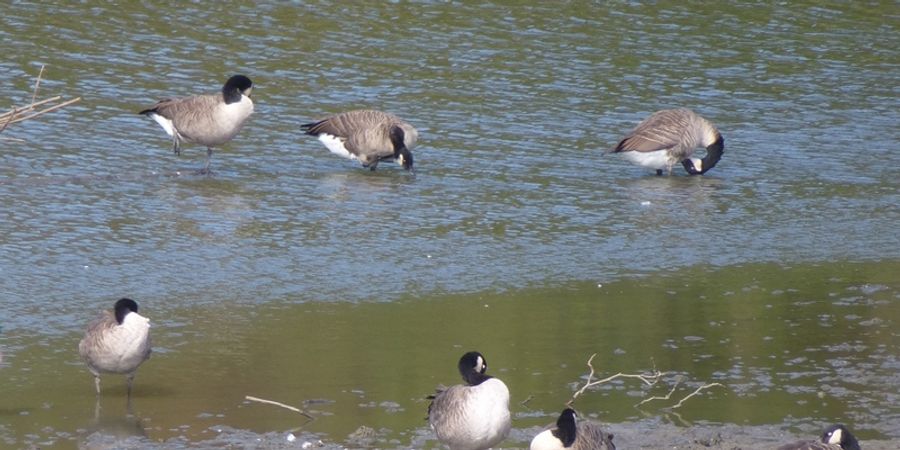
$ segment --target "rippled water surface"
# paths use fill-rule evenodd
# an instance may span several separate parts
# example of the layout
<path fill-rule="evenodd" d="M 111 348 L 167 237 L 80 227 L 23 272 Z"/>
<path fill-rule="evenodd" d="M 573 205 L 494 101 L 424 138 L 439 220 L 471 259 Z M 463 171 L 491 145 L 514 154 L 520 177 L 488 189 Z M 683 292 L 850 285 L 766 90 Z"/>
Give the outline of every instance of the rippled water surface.
<path fill-rule="evenodd" d="M 511 388 L 515 430 L 506 444 L 521 447 L 539 427 L 551 423 L 587 373 L 586 358 L 596 352 L 598 374 L 666 370 L 665 386 L 648 387 L 622 380 L 581 396 L 575 406 L 612 427 L 624 448 L 645 445 L 640 430 L 661 424 L 766 427 L 767 440 L 814 435 L 827 423 L 845 421 L 864 439 L 900 440 L 900 232 L 900 114 L 898 12 L 892 1 L 827 5 L 816 2 L 731 6 L 680 2 L 522 5 L 431 2 L 276 4 L 197 2 L 56 5 L 12 2 L 0 13 L 0 112 L 30 103 L 39 68 L 46 64 L 37 97 L 83 97 L 79 103 L 0 131 L 0 442 L 16 448 L 74 441 L 89 446 L 129 436 L 129 445 L 210 446 L 217 433 L 244 442 L 275 432 L 274 446 L 289 429 L 336 446 L 435 447 L 424 421 L 425 395 L 439 384 L 456 383 L 455 362 L 466 349 L 480 349 Z M 726 139 L 722 162 L 703 177 L 660 177 L 602 152 L 651 111 L 687 106 L 715 122 Z M 192 174 L 206 157 L 201 147 L 188 145 L 178 158 L 162 128 L 136 112 L 167 96 L 214 91 L 234 72 L 253 78 L 256 112 L 238 138 L 213 154 L 211 178 Z M 134 297 L 154 323 L 155 356 L 140 369 L 129 414 L 122 380 L 109 376 L 97 416 L 90 378 L 74 351 L 86 322 L 120 296 Z M 414 176 L 389 163 L 372 173 L 333 155 L 298 127 L 311 119 L 356 107 L 389 110 L 409 120 L 421 131 Z M 705 382 L 722 382 L 675 410 L 633 405 L 675 384 L 681 398 Z M 310 423 L 282 408 L 245 402 L 249 394 L 308 408 L 317 419 Z"/>

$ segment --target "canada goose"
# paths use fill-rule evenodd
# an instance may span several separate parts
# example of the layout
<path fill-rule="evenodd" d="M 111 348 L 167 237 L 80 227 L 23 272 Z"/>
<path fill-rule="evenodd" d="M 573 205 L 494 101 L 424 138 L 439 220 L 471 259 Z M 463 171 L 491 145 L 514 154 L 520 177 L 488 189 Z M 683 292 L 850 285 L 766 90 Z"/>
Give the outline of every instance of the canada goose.
<path fill-rule="evenodd" d="M 615 446 L 612 441 L 613 435 L 605 433 L 599 425 L 586 421 L 579 421 L 576 426 L 576 412 L 570 408 L 563 410 L 558 419 L 556 428 L 544 431 L 535 436 L 530 445 L 530 450 L 560 450 L 568 448 L 578 450 L 600 449 L 615 450 Z"/>
<path fill-rule="evenodd" d="M 472 351 L 462 356 L 458 364 L 459 371 L 466 384 L 453 386 L 439 391 L 428 399 L 433 399 L 428 409 L 428 420 L 438 439 L 453 450 L 474 450 L 490 448 L 503 440 L 509 433 L 511 426 L 509 407 L 509 392 L 507 386 L 499 379 L 486 375 L 487 363 L 480 353 Z"/>
<path fill-rule="evenodd" d="M 843 425 L 839 424 L 835 424 L 825 429 L 819 441 L 800 441 L 788 444 L 778 447 L 778 450 L 860 450 L 859 443 L 853 434 Z"/>
<path fill-rule="evenodd" d="M 151 343 L 149 333 L 150 324 L 148 319 L 138 314 L 138 304 L 129 298 L 122 298 L 116 302 L 112 311 L 103 311 L 99 317 L 90 323 L 84 336 L 79 345 L 79 353 L 95 378 L 96 393 L 100 395 L 100 373 L 126 374 L 127 379 L 127 390 L 130 397 L 134 377 L 137 369 L 151 355 Z"/>
<path fill-rule="evenodd" d="M 686 171 L 692 175 L 704 174 L 718 163 L 724 151 L 724 139 L 712 123 L 687 108 L 659 110 L 641 122 L 637 126 L 606 153 L 620 153 L 630 161 L 640 166 L 656 169 L 657 175 L 662 175 L 664 168 L 670 176 L 674 163 L 681 162 Z M 690 157 L 697 146 L 704 146 L 708 152 L 703 159 Z"/>
<path fill-rule="evenodd" d="M 418 132 L 413 126 L 393 114 L 374 110 L 354 110 L 337 114 L 318 121 L 301 125 L 301 127 L 307 134 L 315 136 L 333 153 L 346 158 L 360 161 L 363 167 L 367 167 L 374 171 L 381 160 L 393 159 L 406 170 L 413 170 L 413 158 L 410 150 L 414 147 L 418 137 Z"/>
<path fill-rule="evenodd" d="M 173 149 L 176 155 L 180 155 L 180 145 L 182 141 L 200 144 L 207 147 L 207 161 L 200 173 L 209 173 L 209 169 L 213 147 L 222 145 L 235 137 L 253 111 L 253 103 L 249 96 L 252 90 L 252 81 L 244 75 L 234 75 L 227 80 L 219 94 L 198 95 L 187 97 L 161 100 L 152 107 L 139 112 L 153 119 L 173 138 Z"/>

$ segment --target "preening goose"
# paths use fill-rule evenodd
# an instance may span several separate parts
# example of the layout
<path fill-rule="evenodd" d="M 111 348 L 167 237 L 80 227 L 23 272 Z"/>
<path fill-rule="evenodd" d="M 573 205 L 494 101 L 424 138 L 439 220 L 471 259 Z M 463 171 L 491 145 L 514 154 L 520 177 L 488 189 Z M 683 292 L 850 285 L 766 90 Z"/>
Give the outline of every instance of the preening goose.
<path fill-rule="evenodd" d="M 835 424 L 825 429 L 822 435 L 818 441 L 800 441 L 778 447 L 778 450 L 860 450 L 859 443 L 853 434 L 843 425 L 839 424 Z"/>
<path fill-rule="evenodd" d="M 149 333 L 150 324 L 148 319 L 138 314 L 138 304 L 129 298 L 122 298 L 116 302 L 112 311 L 103 311 L 99 317 L 90 323 L 83 338 L 79 344 L 79 353 L 95 378 L 96 393 L 100 395 L 100 375 L 106 373 L 125 374 L 127 381 L 128 396 L 130 396 L 135 373 L 139 366 L 151 356 L 151 343 Z"/>
<path fill-rule="evenodd" d="M 355 110 L 337 114 L 318 121 L 301 125 L 301 127 L 307 134 L 315 136 L 333 153 L 348 159 L 360 161 L 363 167 L 367 167 L 374 171 L 381 160 L 393 159 L 405 169 L 413 170 L 413 158 L 411 152 L 418 138 L 418 131 L 407 122 L 392 114 L 374 110 Z"/>
<path fill-rule="evenodd" d="M 173 149 L 176 155 L 180 155 L 181 142 L 196 143 L 207 147 L 207 161 L 200 173 L 208 173 L 212 154 L 212 148 L 223 144 L 234 138 L 252 113 L 254 108 L 250 95 L 252 90 L 252 81 L 244 75 L 234 75 L 227 80 L 220 93 L 161 100 L 152 107 L 139 112 L 153 119 L 173 138 Z"/>
<path fill-rule="evenodd" d="M 561 450 L 565 449 L 582 450 L 615 450 L 615 446 L 612 441 L 613 436 L 604 432 L 600 426 L 594 423 L 586 421 L 576 421 L 577 415 L 573 409 L 568 408 L 563 410 L 558 419 L 556 428 L 544 431 L 535 436 L 530 445 L 530 450 Z"/>
<path fill-rule="evenodd" d="M 435 395 L 428 397 L 433 400 L 428 409 L 428 420 L 439 441 L 447 445 L 453 450 L 475 450 L 491 448 L 501 442 L 509 433 L 511 426 L 509 407 L 509 391 L 505 384 L 499 379 L 486 375 L 487 365 L 483 356 L 477 352 L 468 352 L 459 360 L 458 369 L 467 384 L 454 386 L 438 391 Z"/>
<path fill-rule="evenodd" d="M 605 153 L 620 153 L 630 161 L 640 166 L 656 169 L 657 175 L 662 175 L 664 169 L 669 175 L 675 163 L 680 162 L 688 173 L 692 175 L 704 174 L 718 163 L 724 151 L 724 139 L 715 126 L 707 120 L 686 108 L 659 110 L 640 123 L 615 145 Z M 705 147 L 707 152 L 704 158 L 690 158 L 697 146 Z"/>

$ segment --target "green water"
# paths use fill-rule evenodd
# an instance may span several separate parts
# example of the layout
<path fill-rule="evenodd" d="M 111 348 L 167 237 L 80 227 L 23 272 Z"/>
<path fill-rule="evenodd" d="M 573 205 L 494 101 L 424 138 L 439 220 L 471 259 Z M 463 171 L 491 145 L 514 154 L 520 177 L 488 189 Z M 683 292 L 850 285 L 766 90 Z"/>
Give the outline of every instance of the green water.
<path fill-rule="evenodd" d="M 425 435 L 425 396 L 440 384 L 459 383 L 454 363 L 463 352 L 474 348 L 486 354 L 490 371 L 509 385 L 516 428 L 542 426 L 571 396 L 588 372 L 585 362 L 593 352 L 597 379 L 617 373 L 645 373 L 655 368 L 667 373 L 660 385 L 649 389 L 632 380 L 615 382 L 580 396 L 575 405 L 609 423 L 625 423 L 668 413 L 664 411 L 704 382 L 725 384 L 687 401 L 677 412 L 679 424 L 701 421 L 755 425 L 777 422 L 802 427 L 814 416 L 855 423 L 862 438 L 883 438 L 876 430 L 898 414 L 897 323 L 900 318 L 896 264 L 801 265 L 750 265 L 697 275 L 697 270 L 603 284 L 578 283 L 502 293 L 403 299 L 388 303 L 346 303 L 237 306 L 224 302 L 215 308 L 178 308 L 174 314 L 160 317 L 147 310 L 153 321 L 156 353 L 140 370 L 131 409 L 142 425 L 130 429 L 158 442 L 184 436 L 194 441 L 211 438 L 209 428 L 222 425 L 261 433 L 294 430 L 319 434 L 338 442 L 363 425 L 382 430 L 382 446 L 393 439 L 401 445 L 435 444 L 412 439 Z M 97 428 L 90 379 L 73 350 L 79 336 L 72 333 L 61 338 L 31 338 L 4 372 L 12 389 L 4 389 L 4 420 L 26 443 L 80 438 Z M 106 377 L 101 412 L 121 419 L 125 412 L 124 379 Z M 246 394 L 303 408 L 316 418 L 312 422 L 286 409 L 243 401 Z M 637 409 L 633 405 L 652 395 L 664 395 L 680 375 L 684 380 L 670 401 L 653 402 Z"/>
<path fill-rule="evenodd" d="M 821 3 L 571 2 L 542 4 L 446 2 L 325 2 L 313 3 L 8 3 L 0 7 L 0 111 L 30 103 L 40 66 L 46 65 L 36 98 L 81 96 L 81 102 L 0 132 L 0 444 L 15 448 L 52 445 L 147 447 L 285 445 L 287 429 L 336 447 L 435 447 L 423 420 L 427 396 L 437 385 L 459 382 L 454 366 L 462 352 L 478 348 L 512 391 L 515 422 L 507 446 L 521 446 L 553 419 L 587 373 L 586 360 L 593 353 L 600 375 L 657 369 L 671 373 L 652 389 L 623 380 L 578 398 L 578 409 L 610 426 L 624 448 L 674 446 L 655 437 L 721 431 L 749 439 L 729 444 L 752 449 L 796 437 L 813 437 L 828 423 L 844 421 L 863 439 L 900 440 L 898 321 L 900 186 L 897 7 L 893 2 Z M 717 124 L 727 143 L 722 161 L 703 177 L 658 177 L 603 151 L 652 111 L 679 106 L 690 107 Z M 211 178 L 194 176 L 206 153 L 191 145 L 177 158 L 164 131 L 137 112 L 161 98 L 215 91 L 234 72 L 253 78 L 255 114 L 235 140 L 213 154 Z M 122 296 L 134 297 L 154 323 L 154 357 L 140 369 L 130 416 L 121 379 L 107 379 L 97 415 L 89 375 L 74 350 L 88 320 Z M 396 112 L 419 129 L 415 176 L 386 163 L 373 173 L 334 156 L 297 128 L 312 119 L 356 107 Z M 664 401 L 634 408 L 645 397 L 664 394 L 680 378 L 673 400 L 706 383 L 723 383 L 670 412 Z M 314 422 L 275 406 L 245 402 L 247 394 L 310 409 Z"/>

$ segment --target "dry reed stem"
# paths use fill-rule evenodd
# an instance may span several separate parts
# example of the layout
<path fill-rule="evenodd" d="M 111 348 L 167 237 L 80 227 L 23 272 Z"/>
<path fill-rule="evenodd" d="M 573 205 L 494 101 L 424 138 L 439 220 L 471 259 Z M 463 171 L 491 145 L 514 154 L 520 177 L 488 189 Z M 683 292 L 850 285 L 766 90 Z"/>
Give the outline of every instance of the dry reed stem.
<path fill-rule="evenodd" d="M 46 65 L 42 65 L 37 78 L 34 89 L 31 103 L 33 104 L 35 101 L 38 91 L 43 72 L 44 72 L 45 66 Z"/>
<path fill-rule="evenodd" d="M 36 80 L 32 96 L 32 100 L 30 104 L 22 107 L 14 106 L 10 111 L 0 114 L 0 121 L 2 121 L 2 126 L 0 126 L 0 133 L 6 130 L 9 125 L 35 118 L 47 113 L 51 112 L 80 101 L 82 97 L 78 97 L 53 106 L 48 107 L 42 110 L 35 112 L 36 107 L 60 100 L 60 96 L 50 98 L 38 101 L 36 100 L 45 67 L 43 64 Z M 22 141 L 17 139 L 10 139 L 15 140 Z"/>
<path fill-rule="evenodd" d="M 61 97 L 59 96 L 46 99 L 32 103 L 23 107 L 15 107 L 8 112 L 0 114 L 0 119 L 4 118 L 8 116 L 13 116 L 32 110 L 36 107 L 47 103 L 59 100 Z"/>
<path fill-rule="evenodd" d="M 0 128 L 0 133 L 2 133 L 4 129 L 5 130 L 12 120 L 12 119 L 15 115 L 17 108 L 14 107 L 11 114 L 9 115 L 9 119 L 6 120 Z M 0 116 L 1 119 L 3 117 L 1 116 Z"/>
<path fill-rule="evenodd" d="M 246 400 L 278 406 L 298 413 L 306 417 L 311 421 L 315 420 L 315 417 L 298 408 L 275 401 L 263 399 L 247 395 L 245 398 Z"/>
<path fill-rule="evenodd" d="M 56 110 L 77 102 L 81 100 L 81 97 L 76 97 L 78 98 L 71 99 L 65 102 L 47 108 L 29 115 L 24 115 L 20 114 L 18 117 L 9 119 L 7 123 L 16 123 L 31 119 Z"/>

